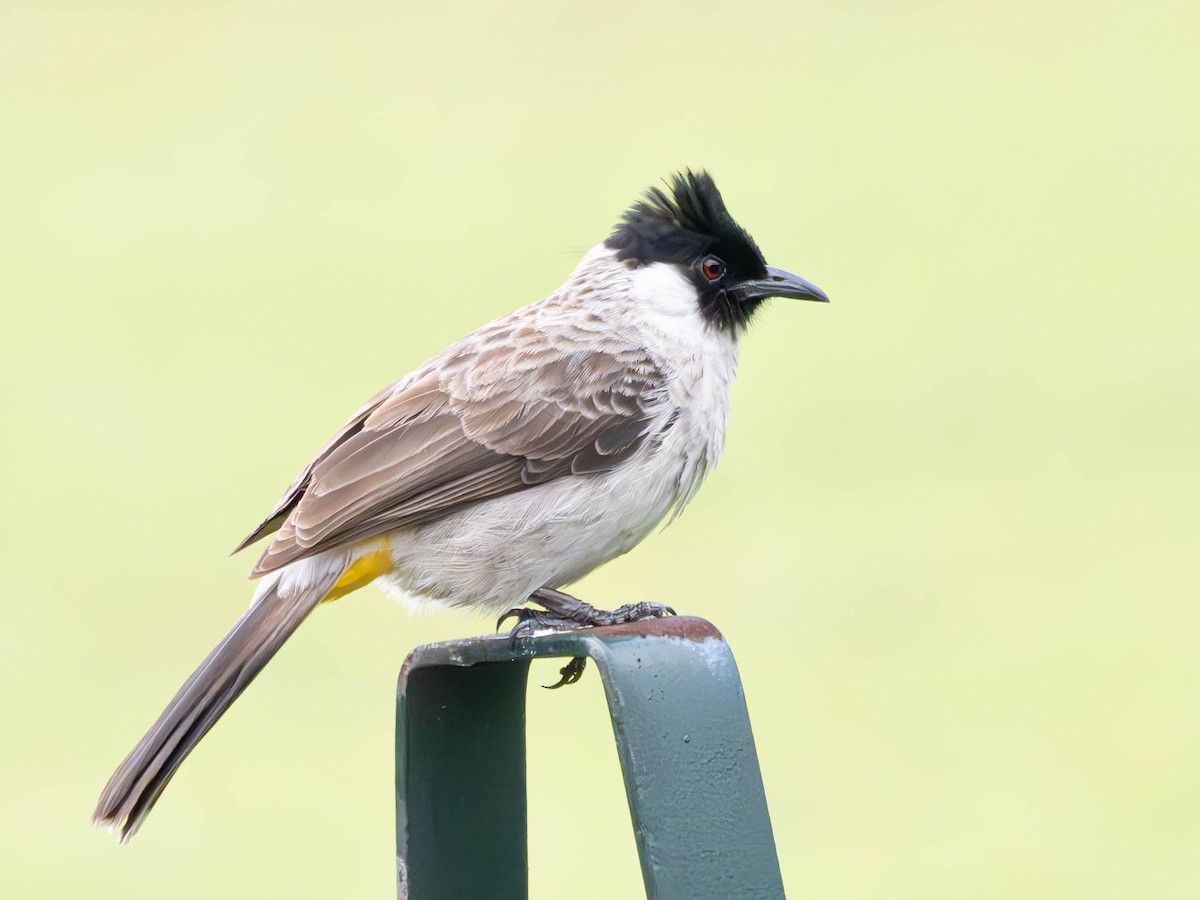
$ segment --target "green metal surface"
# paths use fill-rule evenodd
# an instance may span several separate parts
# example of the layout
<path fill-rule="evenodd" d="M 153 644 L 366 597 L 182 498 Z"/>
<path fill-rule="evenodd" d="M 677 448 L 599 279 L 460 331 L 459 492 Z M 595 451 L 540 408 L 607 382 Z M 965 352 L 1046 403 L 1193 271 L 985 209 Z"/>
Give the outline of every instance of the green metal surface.
<path fill-rule="evenodd" d="M 526 898 L 528 894 L 525 764 L 525 697 L 529 660 L 490 662 L 473 665 L 411 665 L 412 656 L 401 679 L 397 725 L 397 772 L 402 801 L 397 803 L 397 832 L 403 842 L 397 855 L 399 896 L 404 899 L 406 882 L 411 897 L 427 900 L 456 900 L 460 898 Z"/>
<path fill-rule="evenodd" d="M 784 895 L 761 777 L 740 680 L 729 646 L 711 623 L 691 617 L 673 617 L 625 625 L 543 635 L 517 640 L 501 635 L 422 646 L 411 653 L 400 675 L 397 729 L 397 855 L 399 896 L 411 900 L 525 899 L 528 892 L 525 767 L 524 701 L 530 658 L 587 656 L 595 661 L 608 701 L 648 899 L 669 900 L 749 898 L 776 900 Z"/>

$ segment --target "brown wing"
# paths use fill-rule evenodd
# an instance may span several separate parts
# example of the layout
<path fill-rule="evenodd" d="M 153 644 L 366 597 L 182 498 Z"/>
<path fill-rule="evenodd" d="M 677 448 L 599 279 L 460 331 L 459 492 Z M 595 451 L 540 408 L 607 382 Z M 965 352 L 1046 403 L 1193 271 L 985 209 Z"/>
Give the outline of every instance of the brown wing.
<path fill-rule="evenodd" d="M 279 526 L 279 533 L 255 566 L 254 577 L 319 552 L 407 525 L 433 520 L 463 505 L 517 491 L 564 475 L 602 472 L 618 464 L 641 445 L 653 420 L 666 412 L 667 397 L 662 372 L 644 352 L 635 348 L 590 352 L 577 345 L 559 349 L 544 339 L 518 352 L 508 341 L 485 341 L 486 334 L 432 361 L 424 370 L 382 393 L 335 437 L 302 474 L 268 519 L 245 540 L 243 546 Z"/>
<path fill-rule="evenodd" d="M 393 384 L 380 391 L 351 418 L 318 452 L 314 459 L 303 469 L 266 519 L 241 541 L 233 551 L 234 555 L 264 537 L 279 530 L 289 514 L 296 506 L 310 481 L 314 466 L 342 443 L 360 431 L 367 417 L 396 389 L 397 385 Z"/>

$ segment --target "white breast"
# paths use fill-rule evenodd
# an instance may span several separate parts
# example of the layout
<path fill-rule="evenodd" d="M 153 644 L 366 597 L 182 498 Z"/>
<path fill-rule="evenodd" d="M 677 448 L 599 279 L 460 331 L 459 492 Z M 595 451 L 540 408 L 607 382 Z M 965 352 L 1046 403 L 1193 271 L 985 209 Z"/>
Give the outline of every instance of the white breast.
<path fill-rule="evenodd" d="M 736 374 L 738 347 L 735 334 L 713 327 L 701 316 L 695 287 L 675 267 L 664 264 L 654 264 L 634 271 L 631 280 L 636 312 L 641 318 L 640 329 L 646 344 L 658 358 L 668 361 L 672 371 L 671 395 L 674 405 L 683 412 L 676 439 L 680 450 L 695 458 L 693 468 L 685 473 L 684 490 L 679 506 L 689 501 L 708 470 L 716 465 L 722 451 L 729 414 L 729 391 Z"/>

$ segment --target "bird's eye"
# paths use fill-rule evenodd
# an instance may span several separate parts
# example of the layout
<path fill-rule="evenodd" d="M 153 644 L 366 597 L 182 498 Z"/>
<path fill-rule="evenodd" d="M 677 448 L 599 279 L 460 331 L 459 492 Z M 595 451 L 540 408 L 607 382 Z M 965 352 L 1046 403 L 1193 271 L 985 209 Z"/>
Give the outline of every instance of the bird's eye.
<path fill-rule="evenodd" d="M 715 282 L 721 279 L 724 275 L 726 271 L 725 263 L 717 257 L 710 255 L 701 262 L 700 269 L 703 276 L 710 282 Z"/>

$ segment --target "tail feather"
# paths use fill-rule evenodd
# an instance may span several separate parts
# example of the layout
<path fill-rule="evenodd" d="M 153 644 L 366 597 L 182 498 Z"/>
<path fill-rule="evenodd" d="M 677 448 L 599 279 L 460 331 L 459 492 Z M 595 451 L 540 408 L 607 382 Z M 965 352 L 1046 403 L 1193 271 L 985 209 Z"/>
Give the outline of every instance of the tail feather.
<path fill-rule="evenodd" d="M 184 759 L 331 589 L 340 573 L 335 572 L 291 596 L 281 596 L 272 584 L 187 680 L 151 728 L 112 775 L 101 794 L 92 822 L 117 831 L 122 842 L 127 841 L 139 827 Z"/>

